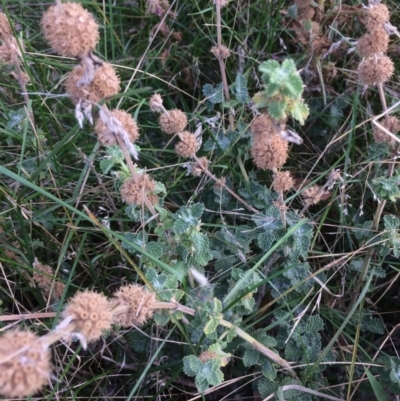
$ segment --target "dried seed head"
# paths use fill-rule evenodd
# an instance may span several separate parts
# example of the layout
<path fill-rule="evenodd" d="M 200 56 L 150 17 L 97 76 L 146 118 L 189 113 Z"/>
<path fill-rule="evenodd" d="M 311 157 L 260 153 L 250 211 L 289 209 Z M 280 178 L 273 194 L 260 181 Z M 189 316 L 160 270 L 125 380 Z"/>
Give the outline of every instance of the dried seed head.
<path fill-rule="evenodd" d="M 120 190 L 122 199 L 124 202 L 130 204 L 143 205 L 145 196 L 154 206 L 158 201 L 158 197 L 151 192 L 156 189 L 156 184 L 154 180 L 147 174 L 143 173 L 135 177 L 131 177 L 125 180 Z"/>
<path fill-rule="evenodd" d="M 366 11 L 366 16 L 362 19 L 367 29 L 372 32 L 377 28 L 382 28 L 384 23 L 389 22 L 390 17 L 390 13 L 386 5 L 382 4 L 378 4 L 374 5 L 370 5 Z"/>
<path fill-rule="evenodd" d="M 217 59 L 225 59 L 229 57 L 230 57 L 231 54 L 229 49 L 226 46 L 222 45 L 220 46 L 213 46 L 211 49 L 211 51 Z"/>
<path fill-rule="evenodd" d="M 289 171 L 285 171 L 281 172 L 277 172 L 274 176 L 272 185 L 276 192 L 285 192 L 293 188 L 294 186 L 294 181 Z"/>
<path fill-rule="evenodd" d="M 41 24 L 44 36 L 55 52 L 64 57 L 77 57 L 85 55 L 94 50 L 99 39 L 99 33 L 98 26 L 92 15 L 79 4 L 67 2 L 51 6 L 42 17 Z"/>
<path fill-rule="evenodd" d="M 120 89 L 120 80 L 112 66 L 106 62 L 96 70 L 93 81 L 88 85 L 79 86 L 78 82 L 82 77 L 84 73 L 84 68 L 78 64 L 68 75 L 65 84 L 66 91 L 75 105 L 84 100 L 97 103 L 104 98 L 112 96 L 118 93 Z"/>
<path fill-rule="evenodd" d="M 377 53 L 384 53 L 387 51 L 389 43 L 389 36 L 383 28 L 376 28 L 373 32 L 367 33 L 357 40 L 357 49 L 361 56 L 366 58 L 371 56 Z"/>
<path fill-rule="evenodd" d="M 192 157 L 196 153 L 198 146 L 198 144 L 195 135 L 187 131 L 185 131 L 179 135 L 181 140 L 175 147 L 175 150 L 178 156 L 180 156 L 186 158 Z"/>
<path fill-rule="evenodd" d="M 121 287 L 118 291 L 115 292 L 112 302 L 113 307 L 125 306 L 127 310 L 122 313 L 118 313 L 114 312 L 114 322 L 122 327 L 131 327 L 135 325 L 142 325 L 153 316 L 154 311 L 152 307 L 155 301 L 155 295 L 147 291 L 140 285 L 133 284 Z"/>
<path fill-rule="evenodd" d="M 389 131 L 393 134 L 397 134 L 400 130 L 400 120 L 395 117 L 391 116 L 387 119 L 385 118 L 380 124 Z M 377 143 L 385 143 L 385 142 L 390 144 L 393 146 L 395 142 L 395 140 L 388 135 L 382 130 L 378 127 L 374 126 L 373 130 L 373 134 L 374 140 Z"/>
<path fill-rule="evenodd" d="M 39 287 L 43 289 L 47 289 L 51 287 L 51 285 L 53 278 L 54 274 L 52 269 L 50 266 L 41 264 L 36 258 L 33 264 L 33 268 L 35 269 L 33 273 L 33 280 L 37 283 Z"/>
<path fill-rule="evenodd" d="M 104 331 L 110 329 L 113 323 L 113 319 L 109 301 L 104 295 L 93 291 L 77 292 L 74 297 L 70 299 L 68 304 L 63 313 L 63 318 L 72 317 L 71 323 L 75 325 L 75 330 L 84 336 L 88 342 L 95 341 L 99 339 Z"/>
<path fill-rule="evenodd" d="M 0 394 L 8 398 L 25 397 L 37 393 L 48 382 L 51 371 L 50 356 L 49 349 L 40 340 L 36 335 L 28 331 L 17 330 L 15 331 L 7 331 L 4 335 L 0 337 Z"/>
<path fill-rule="evenodd" d="M 160 112 L 160 113 L 164 111 L 164 108 L 162 104 L 163 101 L 160 95 L 158 94 L 154 94 L 150 97 L 149 101 L 149 105 L 150 109 L 154 112 Z"/>
<path fill-rule="evenodd" d="M 276 133 L 272 135 L 257 135 L 253 137 L 253 142 L 251 150 L 251 153 L 253 160 L 257 167 L 264 170 L 267 169 L 281 168 L 286 162 L 288 155 L 288 142 L 282 139 L 280 135 Z"/>
<path fill-rule="evenodd" d="M 386 82 L 390 79 L 394 72 L 394 65 L 391 59 L 384 55 L 375 56 L 377 55 L 364 59 L 360 64 L 358 68 L 358 72 L 361 82 L 365 85 L 372 86 L 378 84 L 382 84 Z"/>
<path fill-rule="evenodd" d="M 196 177 L 200 176 L 204 171 L 208 169 L 210 162 L 206 157 L 201 157 L 197 163 L 197 161 L 193 162 L 191 169 L 191 174 Z"/>
<path fill-rule="evenodd" d="M 170 110 L 169 109 L 168 113 L 162 113 L 159 118 L 159 124 L 162 131 L 167 134 L 175 134 L 179 132 L 183 132 L 186 127 L 188 123 L 185 113 L 178 109 Z"/>
<path fill-rule="evenodd" d="M 7 17 L 4 13 L 0 13 L 0 39 L 1 37 L 4 41 L 5 40 L 9 39 L 10 36 L 12 36 L 12 30 L 9 22 Z"/>
<path fill-rule="evenodd" d="M 147 0 L 146 3 L 146 13 L 148 14 L 152 14 L 156 15 L 160 17 L 164 15 L 165 13 L 169 8 L 169 2 L 166 0 Z"/>
<path fill-rule="evenodd" d="M 134 143 L 138 139 L 139 135 L 139 129 L 135 121 L 130 114 L 122 110 L 115 109 L 110 112 L 112 116 L 119 120 L 122 125 L 123 129 L 127 132 L 129 136 L 130 142 Z M 98 137 L 99 142 L 103 145 L 110 146 L 116 144 L 117 140 L 114 131 L 113 133 L 99 117 L 96 122 L 94 129 Z"/>
<path fill-rule="evenodd" d="M 315 13 L 315 12 L 314 8 L 310 6 L 311 7 L 299 7 L 297 11 L 297 20 L 299 21 L 310 20 L 314 17 Z"/>
<path fill-rule="evenodd" d="M 304 198 L 306 204 L 309 205 L 316 204 L 320 202 L 321 198 L 328 194 L 330 192 L 322 190 L 321 191 L 321 187 L 317 185 L 315 185 L 308 188 L 307 188 L 303 191 L 301 196 Z"/>
<path fill-rule="evenodd" d="M 266 114 L 262 114 L 256 118 L 251 125 L 250 130 L 252 134 L 256 136 L 256 135 L 269 134 L 274 135 L 276 132 L 273 126 L 271 118 Z"/>

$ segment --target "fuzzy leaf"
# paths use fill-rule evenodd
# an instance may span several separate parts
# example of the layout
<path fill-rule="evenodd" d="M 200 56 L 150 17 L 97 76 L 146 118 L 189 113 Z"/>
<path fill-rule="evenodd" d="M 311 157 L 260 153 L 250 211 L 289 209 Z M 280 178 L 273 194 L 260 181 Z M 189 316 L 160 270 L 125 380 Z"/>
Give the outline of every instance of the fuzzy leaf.
<path fill-rule="evenodd" d="M 246 79 L 244 75 L 239 73 L 236 78 L 235 87 L 235 93 L 237 100 L 241 103 L 247 103 L 251 100 L 250 99 L 248 92 Z"/>
<path fill-rule="evenodd" d="M 307 333 L 317 333 L 318 331 L 322 331 L 324 328 L 324 323 L 322 319 L 319 315 L 314 315 L 309 317 L 308 317 L 306 325 L 305 323 L 304 332 Z"/>
<path fill-rule="evenodd" d="M 245 350 L 243 357 L 243 363 L 245 367 L 253 366 L 253 365 L 257 364 L 260 358 L 260 354 L 256 349 L 252 348 L 249 348 Z"/>
<path fill-rule="evenodd" d="M 190 356 L 185 356 L 183 359 L 183 369 L 185 374 L 192 377 L 197 375 L 202 366 L 202 362 L 194 355 L 188 355 Z"/>
<path fill-rule="evenodd" d="M 258 382 L 258 389 L 262 399 L 266 398 L 270 395 L 277 391 L 279 385 L 277 381 L 273 381 L 263 378 L 261 378 Z"/>
<path fill-rule="evenodd" d="M 287 118 L 286 114 L 286 110 L 287 104 L 285 100 L 273 100 L 275 101 L 270 101 L 268 105 L 268 112 L 272 118 L 273 118 L 278 120 Z"/>
<path fill-rule="evenodd" d="M 163 247 L 159 244 L 157 242 L 151 241 L 146 244 L 146 251 L 156 258 L 160 258 L 163 255 L 164 251 Z"/>
<path fill-rule="evenodd" d="M 222 83 L 221 83 L 214 87 L 210 84 L 206 84 L 204 85 L 202 90 L 204 95 L 210 103 L 214 104 L 218 104 L 223 102 L 224 100 Z"/>

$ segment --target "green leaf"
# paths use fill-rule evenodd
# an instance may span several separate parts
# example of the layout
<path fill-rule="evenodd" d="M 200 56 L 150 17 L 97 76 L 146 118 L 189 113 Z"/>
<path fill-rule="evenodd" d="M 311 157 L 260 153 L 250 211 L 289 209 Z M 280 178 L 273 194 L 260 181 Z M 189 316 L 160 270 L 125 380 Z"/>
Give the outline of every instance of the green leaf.
<path fill-rule="evenodd" d="M 197 375 L 202 366 L 202 362 L 199 360 L 197 356 L 193 355 L 188 355 L 190 356 L 185 356 L 183 359 L 183 369 L 185 374 L 192 377 Z"/>
<path fill-rule="evenodd" d="M 239 102 L 244 104 L 249 102 L 250 98 L 248 92 L 246 79 L 244 75 L 240 73 L 239 73 L 236 78 L 235 87 L 235 93 L 236 97 Z"/>
<path fill-rule="evenodd" d="M 102 159 L 100 163 L 100 167 L 103 174 L 107 174 L 114 165 L 114 162 L 110 159 Z"/>
<path fill-rule="evenodd" d="M 387 214 L 383 216 L 385 230 L 398 230 L 400 225 L 400 221 L 396 216 Z"/>
<path fill-rule="evenodd" d="M 300 100 L 293 102 L 293 104 L 288 108 L 288 112 L 291 116 L 291 117 L 298 121 L 300 125 L 304 125 L 305 121 L 309 115 L 309 109 L 307 105 L 301 100 Z"/>
<path fill-rule="evenodd" d="M 223 88 L 222 83 L 221 83 L 214 87 L 210 84 L 206 84 L 204 85 L 202 90 L 204 95 L 210 103 L 214 104 L 218 104 L 223 102 L 224 101 Z"/>
<path fill-rule="evenodd" d="M 387 396 L 385 391 L 382 386 L 369 370 L 370 369 L 365 369 L 366 374 L 373 390 L 377 401 L 389 401 L 389 399 Z"/>
<path fill-rule="evenodd" d="M 153 242 L 149 242 L 146 244 L 146 248 L 147 252 L 154 256 L 154 257 L 159 258 L 163 255 L 164 251 L 163 247 L 159 244 L 157 242 L 151 241 Z"/>
<path fill-rule="evenodd" d="M 207 336 L 208 335 L 214 332 L 217 328 L 219 323 L 219 319 L 213 316 L 211 316 L 207 322 L 204 327 L 204 332 Z"/>
<path fill-rule="evenodd" d="M 287 118 L 286 113 L 286 108 L 287 104 L 285 100 L 275 100 L 273 101 L 271 100 L 268 105 L 268 112 L 272 118 L 276 119 L 278 120 Z"/>
<path fill-rule="evenodd" d="M 256 349 L 252 348 L 249 348 L 245 350 L 243 357 L 243 363 L 245 367 L 253 366 L 253 365 L 257 364 L 260 358 L 260 354 Z"/>

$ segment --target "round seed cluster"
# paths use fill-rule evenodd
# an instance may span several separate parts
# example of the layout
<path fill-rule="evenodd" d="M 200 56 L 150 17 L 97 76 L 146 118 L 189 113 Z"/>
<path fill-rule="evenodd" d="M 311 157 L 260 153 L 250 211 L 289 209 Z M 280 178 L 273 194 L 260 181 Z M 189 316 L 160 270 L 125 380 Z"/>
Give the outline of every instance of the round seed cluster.
<path fill-rule="evenodd" d="M 280 134 L 274 133 L 275 134 L 257 135 L 253 136 L 253 142 L 251 150 L 251 154 L 254 162 L 257 167 L 264 170 L 269 169 L 281 168 L 286 162 L 288 155 L 288 142 L 281 138 Z"/>
<path fill-rule="evenodd" d="M 22 398 L 36 393 L 48 382 L 51 370 L 50 357 L 49 349 L 42 343 L 36 335 L 29 331 L 17 330 L 15 331 L 9 331 L 0 337 L 0 393 L 6 397 L 11 398 Z"/>
<path fill-rule="evenodd" d="M 107 63 L 105 63 L 96 70 L 93 81 L 88 85 L 79 86 L 79 81 L 82 77 L 84 73 L 84 69 L 81 65 L 77 65 L 68 75 L 65 84 L 66 91 L 74 104 L 78 104 L 81 100 L 86 100 L 97 103 L 104 98 L 112 96 L 118 93 L 120 89 L 120 80 L 112 66 Z"/>
<path fill-rule="evenodd" d="M 294 180 L 289 171 L 284 171 L 282 172 L 278 172 L 274 175 L 273 180 L 272 186 L 276 192 L 285 192 L 293 188 L 294 186 Z"/>
<path fill-rule="evenodd" d="M 135 177 L 131 177 L 125 180 L 120 190 L 121 195 L 122 199 L 125 203 L 131 204 L 142 205 L 144 204 L 144 196 L 146 196 L 150 203 L 154 205 L 158 202 L 158 197 L 151 192 L 156 189 L 156 184 L 154 180 L 147 174 L 142 174 Z"/>
<path fill-rule="evenodd" d="M 115 109 L 111 111 L 111 115 L 120 121 L 125 131 L 128 133 L 130 141 L 133 143 L 139 138 L 139 129 L 136 122 L 130 114 L 122 110 Z M 99 117 L 96 122 L 94 130 L 98 137 L 99 142 L 103 145 L 110 146 L 116 144 L 117 140 L 115 135 Z"/>
<path fill-rule="evenodd" d="M 188 158 L 194 156 L 197 150 L 198 146 L 198 144 L 195 135 L 187 131 L 184 131 L 180 136 L 181 141 L 175 146 L 175 150 L 178 156 L 185 157 L 183 158 Z"/>
<path fill-rule="evenodd" d="M 375 126 L 373 130 L 373 134 L 374 140 L 377 143 L 388 143 L 394 146 L 395 140 L 388 135 L 381 129 L 379 127 Z M 393 134 L 397 134 L 400 130 L 400 120 L 395 117 L 391 116 L 386 119 L 384 119 L 380 124 L 389 131 Z"/>
<path fill-rule="evenodd" d="M 222 45 L 220 46 L 213 46 L 211 49 L 211 51 L 216 58 L 219 59 L 225 59 L 229 57 L 230 57 L 230 51 L 226 46 Z"/>
<path fill-rule="evenodd" d="M 147 291 L 140 285 L 134 284 L 121 287 L 115 294 L 111 304 L 115 307 L 120 306 L 125 306 L 127 310 L 122 313 L 114 313 L 114 322 L 122 327 L 131 327 L 135 325 L 142 325 L 153 316 L 154 311 L 152 307 L 155 301 L 155 295 Z"/>
<path fill-rule="evenodd" d="M 360 64 L 358 68 L 358 72 L 361 82 L 365 85 L 372 86 L 378 84 L 382 84 L 386 82 L 390 79 L 394 72 L 394 66 L 393 62 L 390 58 L 385 55 L 375 55 L 370 57 L 363 60 Z"/>
<path fill-rule="evenodd" d="M 271 118 L 266 114 L 262 114 L 256 118 L 251 125 L 250 130 L 252 134 L 256 136 L 256 135 L 269 134 L 275 134 L 275 130 L 273 126 Z"/>
<path fill-rule="evenodd" d="M 167 134 L 177 134 L 175 133 L 183 132 L 186 127 L 188 123 L 185 113 L 178 109 L 170 110 L 169 109 L 168 113 L 162 113 L 159 118 L 159 124 L 162 131 Z"/>
<path fill-rule="evenodd" d="M 63 313 L 63 318 L 72 317 L 71 323 L 75 325 L 75 329 L 87 339 L 88 343 L 99 339 L 104 331 L 110 329 L 113 323 L 113 319 L 109 301 L 104 295 L 93 291 L 87 291 L 83 292 L 78 292 L 69 302 Z"/>
<path fill-rule="evenodd" d="M 0 36 L 4 41 L 4 39 L 8 39 L 8 37 L 12 35 L 12 30 L 7 17 L 4 13 L 0 13 Z"/>
<path fill-rule="evenodd" d="M 390 13 L 386 5 L 382 4 L 377 4 L 375 5 L 370 5 L 366 11 L 366 13 L 363 19 L 363 22 L 368 30 L 372 32 L 377 28 L 382 28 L 383 24 L 389 21 Z"/>
<path fill-rule="evenodd" d="M 357 42 L 357 49 L 362 57 L 369 57 L 377 53 L 384 53 L 387 51 L 389 43 L 389 36 L 383 28 L 378 28 L 372 32 L 367 33 L 360 38 Z"/>
<path fill-rule="evenodd" d="M 67 2 L 51 6 L 43 16 L 41 22 L 43 33 L 46 39 L 55 52 L 64 57 L 76 57 L 83 56 L 94 50 L 99 39 L 99 33 L 98 26 L 92 15 L 79 4 Z"/>
<path fill-rule="evenodd" d="M 198 159 L 200 161 L 197 161 L 197 160 L 193 162 L 191 170 L 191 174 L 196 177 L 200 176 L 204 171 L 205 170 L 207 170 L 210 163 L 210 162 L 206 157 L 202 157 Z"/>
<path fill-rule="evenodd" d="M 308 188 L 307 188 L 302 192 L 302 196 L 305 200 L 306 204 L 310 205 L 319 203 L 322 197 L 326 195 L 327 193 L 326 191 L 322 191 L 320 186 L 316 185 L 314 185 Z"/>

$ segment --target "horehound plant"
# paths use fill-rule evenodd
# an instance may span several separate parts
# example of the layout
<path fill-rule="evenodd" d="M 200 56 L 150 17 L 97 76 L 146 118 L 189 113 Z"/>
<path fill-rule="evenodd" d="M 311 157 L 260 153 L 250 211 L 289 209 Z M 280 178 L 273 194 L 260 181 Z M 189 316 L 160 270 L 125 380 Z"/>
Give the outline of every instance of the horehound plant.
<path fill-rule="evenodd" d="M 105 287 L 114 294 L 110 300 L 100 292 L 90 291 L 76 292 L 72 285 L 81 287 L 78 274 L 68 289 L 54 277 L 54 269 L 37 261 L 32 264 L 33 278 L 45 298 L 75 294 L 66 304 L 60 321 L 44 335 L 37 336 L 28 331 L 7 332 L 3 337 L 12 347 L 1 346 L 0 370 L 1 388 L 6 397 L 23 396 L 36 392 L 52 379 L 49 346 L 60 340 L 65 343 L 78 338 L 83 348 L 95 351 L 99 345 L 117 360 L 111 353 L 114 345 L 123 339 L 134 339 L 125 346 L 122 369 L 131 348 L 138 350 L 141 336 L 160 342 L 164 329 L 173 337 L 165 357 L 181 363 L 177 372 L 187 382 L 180 369 L 193 380 L 204 397 L 230 383 L 224 377 L 239 378 L 244 369 L 257 379 L 253 386 L 264 399 L 293 399 L 304 401 L 323 399 L 343 399 L 343 390 L 328 389 L 330 382 L 345 380 L 338 372 L 339 361 L 332 371 L 327 367 L 341 357 L 350 368 L 348 394 L 356 367 L 366 365 L 362 359 L 356 365 L 357 347 L 348 361 L 346 343 L 352 335 L 349 327 L 336 344 L 339 333 L 327 338 L 331 326 L 346 320 L 355 325 L 358 338 L 360 329 L 381 334 L 379 322 L 362 308 L 355 320 L 354 309 L 377 274 L 384 274 L 375 266 L 369 266 L 374 255 L 367 250 L 366 259 L 351 261 L 348 275 L 357 279 L 352 303 L 343 305 L 344 298 L 330 282 L 352 256 L 329 252 L 329 262 L 319 264 L 324 213 L 338 200 L 331 196 L 344 187 L 346 177 L 331 164 L 325 174 L 304 178 L 308 171 L 296 166 L 295 161 L 302 157 L 307 136 L 299 135 L 310 112 L 303 99 L 305 89 L 296 62 L 271 60 L 259 64 L 260 79 L 253 66 L 250 72 L 240 67 L 234 79 L 230 67 L 239 53 L 237 48 L 228 48 L 225 18 L 242 4 L 217 0 L 213 2 L 216 33 L 210 56 L 219 68 L 222 83 L 204 84 L 200 112 L 185 112 L 182 104 L 174 103 L 167 97 L 155 92 L 148 101 L 150 110 L 158 115 L 157 126 L 151 127 L 162 144 L 173 141 L 177 161 L 176 180 L 159 180 L 158 169 L 170 169 L 154 161 L 155 168 L 148 168 L 148 156 L 135 145 L 150 127 L 148 122 L 140 128 L 130 112 L 106 107 L 124 84 L 114 67 L 93 54 L 100 37 L 96 19 L 79 4 L 56 2 L 42 18 L 43 33 L 54 51 L 61 56 L 77 58 L 79 63 L 67 76 L 65 87 L 80 125 L 85 131 L 84 119 L 94 123 L 93 130 L 105 151 L 98 161 L 104 177 L 110 173 L 126 215 L 118 233 L 106 219 L 103 224 L 85 207 L 86 217 L 107 240 L 106 253 L 113 245 L 123 255 L 122 269 L 112 265 L 112 270 L 125 271 L 114 280 L 142 281 L 148 289 L 132 283 L 114 291 L 115 282 L 106 282 Z M 357 52 L 364 58 L 358 71 L 364 84 L 377 85 L 383 95 L 383 82 L 376 81 L 390 76 L 378 68 L 392 64 L 385 57 L 388 40 L 381 28 L 390 30 L 388 11 L 381 5 L 372 4 L 362 13 L 370 36 L 358 41 Z M 318 65 L 320 55 L 330 44 L 324 33 L 322 6 L 306 0 L 295 1 L 296 33 L 314 56 L 313 67 Z M 373 117 L 375 141 L 386 142 L 390 157 L 397 157 L 397 122 L 384 105 L 384 115 Z M 398 177 L 388 167 L 388 176 L 379 175 L 371 186 L 381 202 L 375 216 L 380 221 L 385 206 L 384 199 L 393 200 L 398 196 Z M 384 242 L 369 248 L 397 255 L 399 221 L 391 215 L 384 215 Z M 167 16 L 174 19 L 167 1 L 146 1 L 146 13 L 162 18 L 159 27 L 167 37 L 173 30 L 164 24 Z M 362 246 L 372 244 L 371 233 L 379 228 L 375 221 L 353 228 Z M 396 385 L 398 362 L 395 358 L 376 367 L 393 376 L 392 382 Z M 56 317 L 56 312 L 3 316 L 3 320 Z M 155 153 L 160 160 L 172 154 L 166 145 Z M 247 85 L 248 81 L 259 86 L 251 101 Z M 157 391 L 169 384 L 157 379 Z M 188 168 L 188 177 L 178 173 L 180 167 Z M 176 195 L 176 182 L 186 180 Z M 164 369 L 160 358 L 153 365 Z M 375 35 L 378 43 L 368 44 Z M 346 307 L 349 314 L 340 320 Z M 329 312 L 339 315 L 329 320 Z M 220 113 L 211 114 L 220 105 Z"/>

